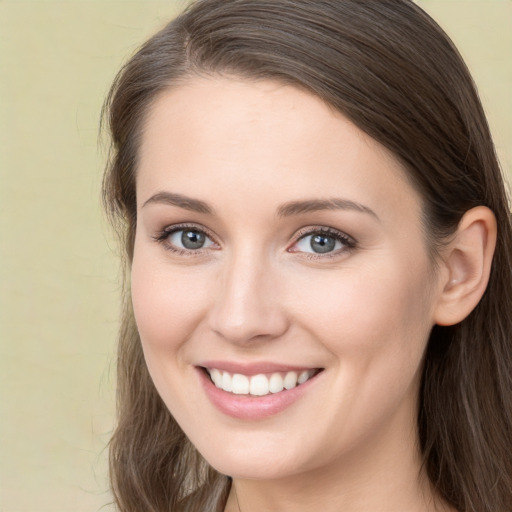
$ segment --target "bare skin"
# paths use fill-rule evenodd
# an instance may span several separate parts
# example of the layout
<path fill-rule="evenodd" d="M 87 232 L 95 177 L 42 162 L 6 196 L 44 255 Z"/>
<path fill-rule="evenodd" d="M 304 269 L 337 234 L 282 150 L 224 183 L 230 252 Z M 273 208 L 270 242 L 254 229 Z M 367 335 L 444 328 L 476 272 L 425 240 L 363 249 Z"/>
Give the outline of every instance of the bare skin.
<path fill-rule="evenodd" d="M 436 268 L 431 261 L 421 220 L 422 200 L 404 176 L 405 171 L 389 152 L 316 97 L 292 87 L 269 82 L 253 82 L 232 78 L 198 78 L 164 93 L 155 101 L 144 128 L 137 179 L 138 219 L 132 273 L 133 306 L 147 364 L 158 392 L 188 437 L 213 468 L 233 477 L 239 504 L 232 489 L 225 512 L 301 512 L 317 510 L 324 512 L 429 512 L 449 510 L 433 494 L 426 478 L 421 476 L 416 417 L 422 363 L 429 334 L 434 323 L 455 323 L 468 314 L 485 289 L 487 268 L 493 237 L 492 217 L 483 208 L 472 213 Z M 281 410 L 266 416 L 255 412 L 251 419 L 233 413 L 231 390 L 214 391 L 231 412 L 219 409 L 204 390 L 214 388 L 204 368 L 206 361 L 221 361 L 240 366 L 265 362 L 318 370 L 302 395 Z"/>

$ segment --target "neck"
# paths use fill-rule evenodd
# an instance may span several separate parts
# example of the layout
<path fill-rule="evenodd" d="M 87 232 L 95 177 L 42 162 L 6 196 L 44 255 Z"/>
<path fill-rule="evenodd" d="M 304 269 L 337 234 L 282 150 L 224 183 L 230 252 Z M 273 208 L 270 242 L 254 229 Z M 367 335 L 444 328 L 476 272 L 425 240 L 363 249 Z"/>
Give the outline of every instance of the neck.
<path fill-rule="evenodd" d="M 419 453 L 415 426 L 410 425 L 407 432 L 391 432 L 393 436 L 381 431 L 374 439 L 365 440 L 364 448 L 358 447 L 328 465 L 299 474 L 266 481 L 235 478 L 225 511 L 230 512 L 303 512 L 320 509 L 324 512 L 368 512 L 386 510 L 397 512 L 447 512 L 451 509 L 437 499 L 426 476 L 421 472 L 421 457 Z"/>

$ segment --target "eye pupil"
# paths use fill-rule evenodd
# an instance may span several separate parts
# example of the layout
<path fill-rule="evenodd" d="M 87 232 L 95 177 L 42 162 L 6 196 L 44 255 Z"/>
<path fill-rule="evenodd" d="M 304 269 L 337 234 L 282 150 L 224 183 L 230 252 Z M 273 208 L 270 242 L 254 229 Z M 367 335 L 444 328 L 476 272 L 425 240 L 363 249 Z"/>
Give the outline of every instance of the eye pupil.
<path fill-rule="evenodd" d="M 310 244 L 313 251 L 317 253 L 326 253 L 331 251 L 335 249 L 336 240 L 332 237 L 318 234 L 311 237 L 311 241 Z"/>
<path fill-rule="evenodd" d="M 204 234 L 196 231 L 189 230 L 185 230 L 182 234 L 181 239 L 182 244 L 185 248 L 190 249 L 198 249 L 204 246 L 206 236 Z"/>

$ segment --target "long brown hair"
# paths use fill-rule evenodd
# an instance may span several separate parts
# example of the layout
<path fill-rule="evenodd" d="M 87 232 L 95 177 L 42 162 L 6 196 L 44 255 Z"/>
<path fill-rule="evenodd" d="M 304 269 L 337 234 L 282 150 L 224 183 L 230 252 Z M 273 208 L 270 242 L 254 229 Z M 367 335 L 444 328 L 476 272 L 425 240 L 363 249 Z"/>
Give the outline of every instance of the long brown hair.
<path fill-rule="evenodd" d="M 509 510 L 512 505 L 512 237 L 509 206 L 489 130 L 474 84 L 462 58 L 441 28 L 411 0 L 199 0 L 144 44 L 119 73 L 105 102 L 104 115 L 112 136 L 112 150 L 104 180 L 104 203 L 124 242 L 127 270 L 132 258 L 136 218 L 135 178 L 139 138 L 147 109 L 161 91 L 196 75 L 227 74 L 253 79 L 270 79 L 297 86 L 315 94 L 384 146 L 405 164 L 411 182 L 423 196 L 425 230 L 434 259 L 441 240 L 454 231 L 466 210 L 478 205 L 489 206 L 497 217 L 499 233 L 489 285 L 480 303 L 462 323 L 451 327 L 434 327 L 427 348 L 419 404 L 418 425 L 424 468 L 434 488 L 445 501 L 461 512 L 495 512 Z M 122 512 L 146 512 L 223 510 L 230 483 L 228 478 L 215 472 L 193 448 L 157 394 L 146 368 L 130 304 L 128 282 L 118 352 L 118 424 L 109 448 L 112 487 L 116 503 Z"/>

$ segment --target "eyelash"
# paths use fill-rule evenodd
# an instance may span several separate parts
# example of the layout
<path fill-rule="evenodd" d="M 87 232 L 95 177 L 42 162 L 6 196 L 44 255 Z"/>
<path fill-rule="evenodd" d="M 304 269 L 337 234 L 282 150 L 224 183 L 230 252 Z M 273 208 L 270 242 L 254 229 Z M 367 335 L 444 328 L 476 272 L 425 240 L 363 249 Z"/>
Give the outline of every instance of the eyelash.
<path fill-rule="evenodd" d="M 343 249 L 339 249 L 334 251 L 322 254 L 320 253 L 305 253 L 301 251 L 289 251 L 291 252 L 300 253 L 304 257 L 311 260 L 325 259 L 339 257 L 341 253 L 353 251 L 357 246 L 356 240 L 350 236 L 336 229 L 323 226 L 318 226 L 314 227 L 310 227 L 299 230 L 293 245 L 296 245 L 299 241 L 308 236 L 320 234 L 327 235 L 340 242 L 344 247 Z"/>
<path fill-rule="evenodd" d="M 168 242 L 168 238 L 173 234 L 180 231 L 189 230 L 204 234 L 207 237 L 216 243 L 214 237 L 208 231 L 203 228 L 193 224 L 180 224 L 176 225 L 168 226 L 158 233 L 153 237 L 155 241 L 163 245 L 164 248 L 169 251 L 181 256 L 199 256 L 204 252 L 204 248 L 194 250 L 188 249 L 183 249 L 175 246 Z"/>
<path fill-rule="evenodd" d="M 298 231 L 292 246 L 296 245 L 299 241 L 308 236 L 319 234 L 327 235 L 342 243 L 344 247 L 343 249 L 330 252 L 324 254 L 316 253 L 306 253 L 302 251 L 288 251 L 293 253 L 302 254 L 303 257 L 313 260 L 331 258 L 339 256 L 340 252 L 353 251 L 357 246 L 356 240 L 344 233 L 335 229 L 323 226 L 314 226 L 312 227 L 304 228 Z M 202 248 L 194 250 L 190 249 L 182 249 L 171 244 L 168 241 L 169 236 L 177 232 L 188 229 L 203 234 L 218 245 L 213 235 L 202 227 L 191 224 L 180 224 L 167 227 L 153 236 L 154 240 L 163 245 L 165 249 L 182 256 L 200 256 L 206 249 Z"/>

